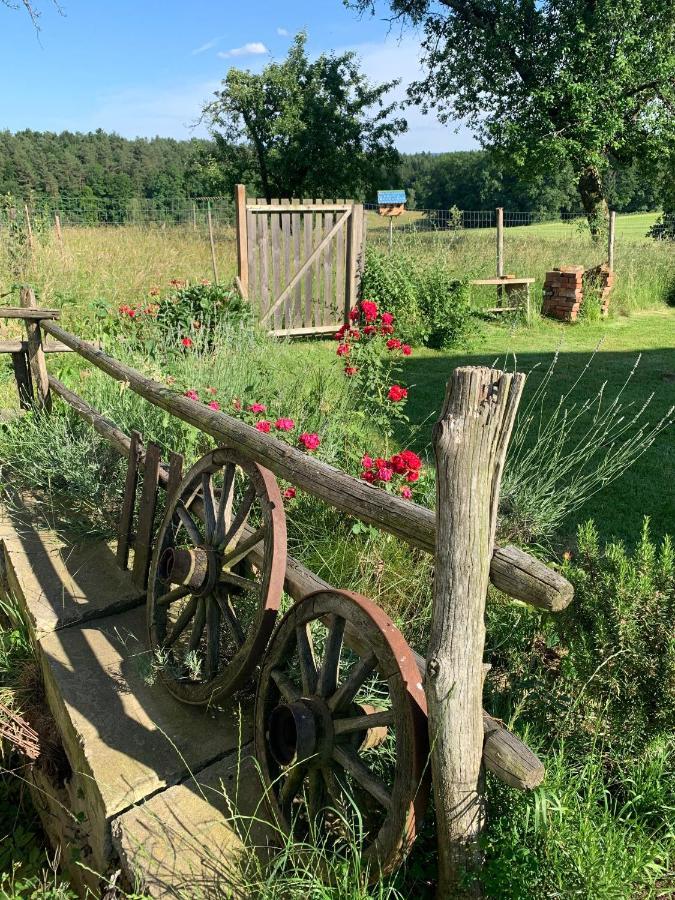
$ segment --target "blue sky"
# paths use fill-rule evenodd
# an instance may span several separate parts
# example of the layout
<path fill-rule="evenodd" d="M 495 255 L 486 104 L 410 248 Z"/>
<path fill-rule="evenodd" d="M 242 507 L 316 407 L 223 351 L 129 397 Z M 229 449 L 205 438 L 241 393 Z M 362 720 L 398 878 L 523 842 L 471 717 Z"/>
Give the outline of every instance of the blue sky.
<path fill-rule="evenodd" d="M 419 38 L 411 33 L 392 32 L 382 16 L 362 18 L 345 8 L 341 0 L 219 0 L 62 0 L 63 16 L 48 5 L 52 0 L 37 0 L 43 12 L 38 35 L 24 11 L 11 11 L 0 5 L 0 43 L 5 86 L 0 97 L 0 128 L 48 130 L 113 130 L 127 137 L 160 135 L 181 138 L 205 134 L 203 127 L 192 128 L 202 107 L 231 65 L 258 70 L 272 58 L 283 59 L 293 34 L 306 27 L 312 55 L 327 50 L 356 49 L 369 76 L 379 82 L 401 77 L 406 84 L 419 74 Z M 413 109 L 406 111 L 411 131 L 398 141 L 401 151 L 470 149 L 475 144 L 466 130 L 443 125 Z M 395 93 L 402 98 L 403 86 Z"/>

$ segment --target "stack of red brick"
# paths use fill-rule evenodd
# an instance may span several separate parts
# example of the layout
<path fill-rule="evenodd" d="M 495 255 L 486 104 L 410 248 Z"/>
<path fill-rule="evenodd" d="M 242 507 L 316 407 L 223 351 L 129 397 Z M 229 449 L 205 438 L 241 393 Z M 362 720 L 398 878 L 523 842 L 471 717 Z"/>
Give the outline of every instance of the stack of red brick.
<path fill-rule="evenodd" d="M 562 266 L 546 273 L 544 285 L 542 314 L 568 322 L 576 320 L 583 298 L 583 282 L 584 270 L 583 266 Z"/>
<path fill-rule="evenodd" d="M 614 271 L 610 270 L 608 264 L 604 263 L 584 272 L 584 291 L 594 290 L 598 292 L 598 297 L 602 316 L 606 316 L 608 313 L 610 294 L 615 282 L 615 275 Z"/>

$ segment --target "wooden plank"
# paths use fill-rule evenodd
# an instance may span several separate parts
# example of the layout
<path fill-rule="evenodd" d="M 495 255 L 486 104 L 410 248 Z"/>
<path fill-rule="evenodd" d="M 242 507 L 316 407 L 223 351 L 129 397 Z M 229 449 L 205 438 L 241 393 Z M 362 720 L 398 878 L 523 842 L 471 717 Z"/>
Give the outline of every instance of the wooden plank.
<path fill-rule="evenodd" d="M 361 282 L 365 268 L 365 214 L 363 204 L 354 204 L 354 210 L 357 254 L 356 252 L 356 298 L 360 298 L 361 288 Z"/>
<path fill-rule="evenodd" d="M 322 317 L 323 295 L 323 290 L 321 260 L 321 249 L 315 256 L 313 268 L 313 277 L 315 288 L 315 293 L 313 305 L 312 320 L 316 325 L 320 325 L 325 324 Z M 322 249 L 322 243 L 325 232 L 323 228 L 324 216 L 321 212 L 316 212 L 314 218 L 314 225 L 313 246 L 315 250 L 319 247 Z M 320 199 L 315 199 L 315 205 L 320 208 L 324 202 Z"/>
<path fill-rule="evenodd" d="M 294 209 L 291 219 L 293 250 L 293 274 L 297 273 L 301 264 L 301 247 L 302 215 L 296 209 L 298 202 L 293 199 Z M 302 281 L 298 280 L 294 293 L 290 320 L 287 324 L 287 328 L 298 327 L 302 322 Z"/>
<path fill-rule="evenodd" d="M 241 293 L 245 300 L 249 298 L 249 271 L 246 204 L 246 187 L 242 184 L 236 184 L 235 190 L 236 225 L 237 241 L 237 256 L 238 274 L 241 285 Z"/>
<path fill-rule="evenodd" d="M 152 380 L 131 367 L 116 360 L 52 322 L 44 322 L 43 327 L 50 335 L 72 347 L 85 359 L 153 404 L 211 436 L 220 444 L 234 447 L 277 475 L 340 510 L 396 536 L 411 545 L 431 553 L 435 551 L 436 519 L 433 511 L 410 501 L 401 499 L 356 478 L 270 435 L 263 434 L 252 426 L 223 412 L 211 410 L 178 394 L 165 384 Z M 514 598 L 543 609 L 550 609 L 555 600 L 563 609 L 573 598 L 573 587 L 564 577 L 528 554 L 529 568 L 520 570 L 515 547 L 496 548 L 491 566 L 491 578 L 494 585 Z M 514 580 L 506 579 L 494 564 L 495 556 L 499 556 L 507 570 L 519 569 Z"/>
<path fill-rule="evenodd" d="M 524 285 L 533 284 L 536 279 L 534 278 L 503 278 L 474 279 L 469 282 L 472 285 L 484 285 L 495 286 L 502 285 L 506 286 L 513 285 Z"/>
<path fill-rule="evenodd" d="M 311 327 L 313 323 L 312 315 L 313 301 L 313 279 L 311 267 L 308 267 L 304 280 L 304 315 L 302 319 L 302 326 L 307 327 Z M 304 257 L 305 261 L 311 257 L 313 246 L 313 212 L 304 212 L 302 217 L 303 223 Z M 306 199 L 303 204 L 307 205 L 312 202 Z"/>
<path fill-rule="evenodd" d="M 269 254 L 269 226 L 267 212 L 259 218 L 259 228 L 258 241 L 260 260 L 260 307 L 261 317 L 265 315 L 270 307 Z"/>
<path fill-rule="evenodd" d="M 48 413 L 51 408 L 51 399 L 49 389 L 49 381 L 44 352 L 42 346 L 42 330 L 39 321 L 27 320 L 25 324 L 28 345 L 27 356 L 35 391 L 36 398 L 40 407 Z M 21 304 L 25 311 L 37 310 L 37 302 L 34 292 L 31 288 L 23 287 L 20 294 Z"/>
<path fill-rule="evenodd" d="M 39 320 L 47 319 L 56 320 L 60 318 L 60 311 L 53 309 L 44 309 L 38 308 L 36 304 L 35 307 L 0 307 L 0 318 L 10 319 Z M 21 289 L 27 292 L 33 293 L 32 289 L 28 288 Z"/>
<path fill-rule="evenodd" d="M 335 242 L 337 235 L 335 235 L 325 248 L 323 256 L 323 275 L 324 287 L 323 291 L 322 318 L 321 324 L 325 325 L 335 320 L 335 285 L 333 271 L 335 252 Z M 335 223 L 335 215 L 331 212 L 324 214 L 324 231 L 329 232 Z"/>
<path fill-rule="evenodd" d="M 348 317 L 344 316 L 346 303 L 345 300 L 345 225 L 337 232 L 335 247 L 336 247 L 335 258 L 335 301 L 338 315 L 341 316 L 343 321 L 348 321 Z M 338 203 L 345 202 L 338 199 Z"/>
<path fill-rule="evenodd" d="M 282 282 L 285 286 L 289 283 L 294 274 L 291 265 L 291 212 L 285 212 L 280 215 L 282 236 L 283 275 Z M 280 309 L 283 313 L 283 326 L 289 328 L 292 314 L 293 295 L 290 292 L 284 304 Z M 290 199 L 281 199 L 281 206 L 290 207 Z"/>
<path fill-rule="evenodd" d="M 247 235 L 248 247 L 247 254 L 248 258 L 249 286 L 248 290 L 249 296 L 249 301 L 258 308 L 260 300 L 259 295 L 259 282 L 258 278 L 259 256 L 259 249 L 257 241 L 257 217 L 250 212 L 247 212 Z"/>
<path fill-rule="evenodd" d="M 337 331 L 337 327 L 334 323 L 324 326 L 314 326 L 275 330 L 269 331 L 268 334 L 276 337 L 289 336 L 304 336 L 326 334 L 333 334 Z"/>
<path fill-rule="evenodd" d="M 169 469 L 167 489 L 167 507 L 177 495 L 182 481 L 183 474 L 184 458 L 182 454 L 170 450 L 169 463 Z"/>
<path fill-rule="evenodd" d="M 301 212 L 329 211 L 334 212 L 343 212 L 347 210 L 348 205 L 319 201 L 321 200 L 313 201 L 310 199 L 303 199 L 302 203 L 295 206 L 296 211 Z M 278 201 L 272 200 L 272 204 L 266 204 L 263 200 L 258 204 L 251 204 L 247 205 L 247 209 L 255 213 L 268 213 L 277 211 Z"/>
<path fill-rule="evenodd" d="M 134 548 L 133 579 L 135 584 L 142 590 L 146 589 L 151 558 L 158 484 L 161 461 L 161 448 L 151 441 L 146 449 L 142 493 L 139 507 L 137 533 Z"/>
<path fill-rule="evenodd" d="M 277 214 L 274 213 L 270 214 L 270 227 L 272 262 L 272 303 L 271 310 L 274 315 L 274 319 L 275 327 L 280 328 L 282 325 L 282 317 L 283 309 L 282 304 L 278 302 L 282 289 L 282 282 L 281 267 L 282 263 L 281 250 L 281 218 L 278 213 L 279 199 L 272 199 L 272 206 L 276 206 L 277 210 Z"/>
<path fill-rule="evenodd" d="M 30 368 L 26 351 L 22 349 L 12 353 L 12 361 L 19 399 L 19 404 L 21 409 L 32 409 L 34 401 L 33 386 Z"/>
<path fill-rule="evenodd" d="M 142 439 L 140 433 L 136 431 L 132 431 L 124 493 L 118 533 L 117 556 L 117 563 L 121 569 L 126 570 L 128 565 L 136 495 L 138 483 L 139 462 L 142 449 Z"/>
<path fill-rule="evenodd" d="M 305 260 L 299 271 L 296 273 L 291 281 L 284 289 L 274 304 L 262 318 L 261 325 L 278 309 L 292 291 L 303 276 L 306 270 L 312 267 L 316 268 L 322 252 L 332 239 L 337 231 L 343 224 L 349 213 L 343 213 L 338 221 L 326 235 L 325 234 L 320 243 L 312 252 L 309 258 Z"/>
<path fill-rule="evenodd" d="M 355 211 L 356 207 L 352 206 L 347 226 L 346 271 L 346 288 L 345 297 L 346 301 L 345 308 L 349 310 L 354 307 L 358 299 L 358 293 L 357 286 L 358 282 L 357 275 L 358 253 Z"/>
<path fill-rule="evenodd" d="M 28 342 L 24 340 L 20 341 L 0 341 L 0 353 L 15 353 L 26 352 L 28 348 Z M 70 348 L 60 342 L 55 342 L 43 342 L 43 353 L 69 353 L 73 352 Z"/>

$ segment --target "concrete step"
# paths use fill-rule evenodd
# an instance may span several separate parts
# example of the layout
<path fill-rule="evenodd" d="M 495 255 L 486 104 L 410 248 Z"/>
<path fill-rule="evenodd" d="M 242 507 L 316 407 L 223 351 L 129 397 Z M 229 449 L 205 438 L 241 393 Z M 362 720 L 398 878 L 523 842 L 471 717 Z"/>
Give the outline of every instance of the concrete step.
<path fill-rule="evenodd" d="M 174 896 L 174 882 L 185 884 L 198 875 L 203 880 L 217 857 L 221 871 L 235 872 L 243 845 L 231 818 L 240 798 L 248 816 L 260 805 L 259 779 L 250 758 L 252 696 L 245 696 L 242 710 L 236 703 L 212 708 L 187 706 L 174 699 L 154 677 L 151 654 L 146 648 L 145 610 L 127 575 L 116 568 L 113 549 L 106 545 L 73 545 L 52 532 L 44 532 L 0 514 L 2 528 L 4 585 L 28 622 L 43 680 L 46 699 L 71 770 L 57 780 L 37 766 L 33 777 L 34 797 L 48 835 L 61 854 L 62 865 L 80 893 L 99 890 L 99 879 L 120 867 L 128 882 L 146 885 L 151 896 Z M 172 863 L 172 848 L 180 838 L 183 847 Z"/>

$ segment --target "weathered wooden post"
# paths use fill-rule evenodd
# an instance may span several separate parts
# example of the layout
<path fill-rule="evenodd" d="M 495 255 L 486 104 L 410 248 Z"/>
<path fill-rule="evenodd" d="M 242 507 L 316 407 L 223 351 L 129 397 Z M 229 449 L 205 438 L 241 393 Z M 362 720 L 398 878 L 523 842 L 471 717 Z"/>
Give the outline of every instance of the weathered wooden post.
<path fill-rule="evenodd" d="M 49 380 L 42 341 L 42 332 L 39 320 L 32 320 L 26 319 L 25 324 L 27 335 L 27 355 L 40 407 L 47 411 L 51 411 L 51 399 L 49 385 Z M 20 295 L 22 308 L 38 308 L 33 288 L 23 287 Z"/>
<path fill-rule="evenodd" d="M 480 891 L 476 881 L 467 886 L 464 877 L 476 873 L 481 861 L 478 840 L 484 821 L 481 763 L 484 733 L 482 715 L 483 657 L 485 633 L 484 614 L 494 540 L 501 473 L 525 377 L 483 367 L 456 368 L 448 382 L 443 410 L 433 432 L 437 471 L 437 522 L 433 614 L 425 683 L 429 715 L 432 769 L 438 832 L 438 897 L 474 896 Z"/>
<path fill-rule="evenodd" d="M 246 186 L 238 183 L 235 187 L 235 197 L 237 244 L 237 265 L 239 282 L 237 286 L 243 298 L 248 300 L 249 285 L 248 243 L 247 230 L 246 199 Z"/>

